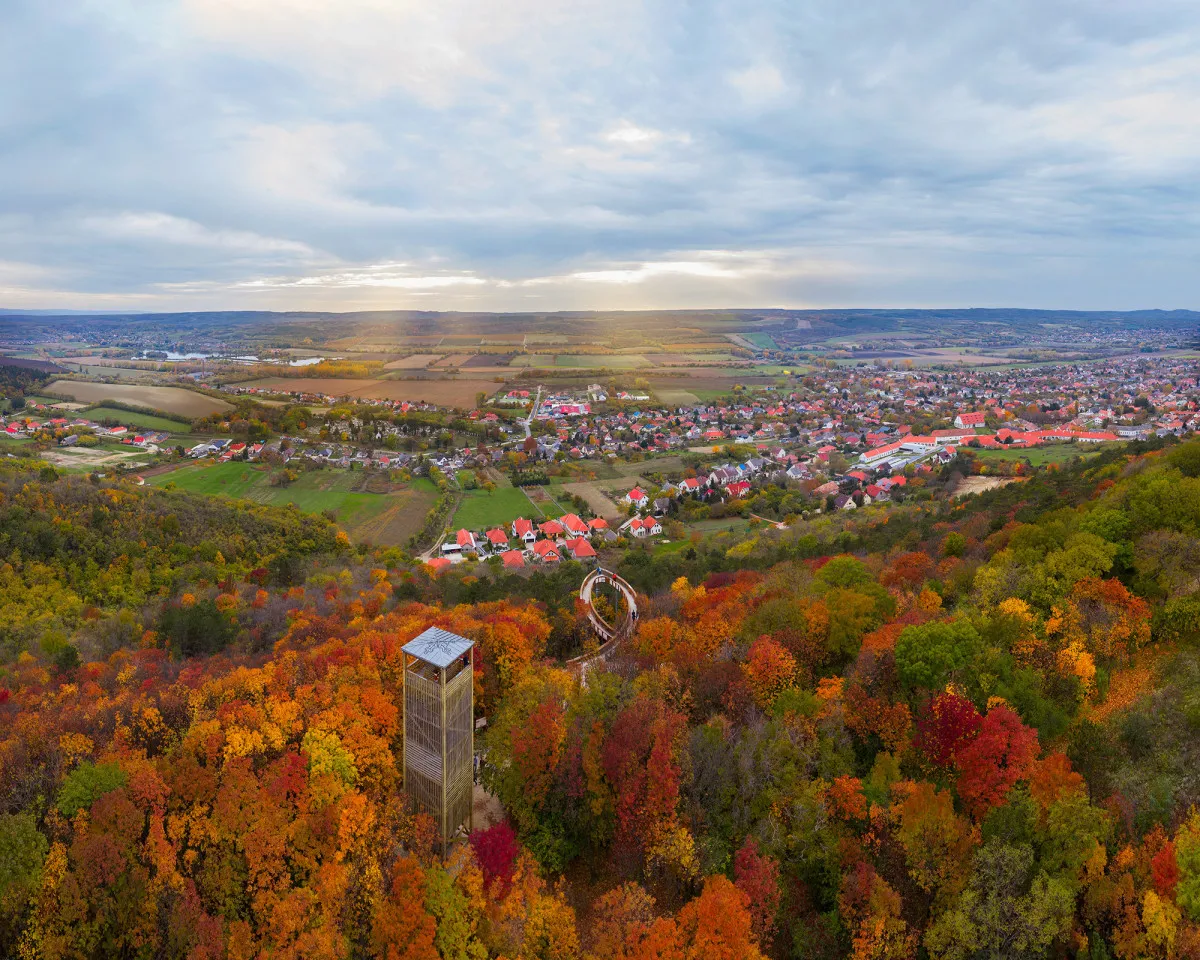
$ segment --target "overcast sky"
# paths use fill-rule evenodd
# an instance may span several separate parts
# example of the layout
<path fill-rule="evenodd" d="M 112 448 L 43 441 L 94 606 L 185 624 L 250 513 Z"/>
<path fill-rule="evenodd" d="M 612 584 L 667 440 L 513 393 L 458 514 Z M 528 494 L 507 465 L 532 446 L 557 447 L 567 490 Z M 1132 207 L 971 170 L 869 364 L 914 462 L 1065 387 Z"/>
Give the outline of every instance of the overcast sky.
<path fill-rule="evenodd" d="M 195 309 L 551 309 L 716 306 L 894 306 L 1200 307 L 1200 5 L 1193 0 L 776 0 L 0 0 L 0 307 Z"/>

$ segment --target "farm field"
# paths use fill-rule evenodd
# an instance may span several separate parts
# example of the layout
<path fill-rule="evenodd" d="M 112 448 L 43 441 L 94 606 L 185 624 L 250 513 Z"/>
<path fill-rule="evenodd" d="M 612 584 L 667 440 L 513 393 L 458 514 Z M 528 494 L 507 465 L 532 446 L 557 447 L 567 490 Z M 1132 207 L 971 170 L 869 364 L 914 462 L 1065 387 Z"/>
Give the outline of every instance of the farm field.
<path fill-rule="evenodd" d="M 394 360 L 384 365 L 384 370 L 411 369 L 422 369 L 442 359 L 443 354 L 416 354 L 400 359 Z"/>
<path fill-rule="evenodd" d="M 1063 463 L 1077 456 L 1085 456 L 1097 452 L 1101 445 L 1087 445 L 1075 443 L 1062 443 L 1023 449 L 985 450 L 965 449 L 982 461 L 1019 461 L 1028 460 L 1032 466 L 1039 466 L 1051 463 Z"/>
<path fill-rule="evenodd" d="M 102 445 L 97 447 L 87 448 L 76 447 L 64 448 L 53 446 L 36 456 L 57 467 L 72 470 L 88 471 L 119 466 L 146 466 L 152 457 L 140 448 L 130 448 L 113 445 Z"/>
<path fill-rule="evenodd" d="M 592 511 L 599 516 L 607 518 L 615 518 L 622 512 L 613 498 L 608 495 L 594 482 L 573 482 L 561 485 L 561 489 L 568 494 L 580 496 L 585 500 Z"/>
<path fill-rule="evenodd" d="M 101 364 L 80 363 L 73 358 L 60 361 L 60 365 L 73 372 L 91 376 L 115 378 L 150 383 L 160 380 L 164 375 L 151 366 L 138 367 L 112 366 Z"/>
<path fill-rule="evenodd" d="M 655 366 L 668 366 L 704 364 L 711 364 L 718 365 L 723 364 L 746 363 L 746 357 L 736 357 L 730 353 L 675 353 L 653 354 L 649 357 Z"/>
<path fill-rule="evenodd" d="M 691 390 L 685 390 L 661 389 L 654 391 L 654 395 L 661 401 L 665 403 L 670 403 L 674 406 L 685 406 L 690 403 L 700 403 L 700 397 L 696 396 Z"/>
<path fill-rule="evenodd" d="M 475 405 L 477 394 L 484 393 L 490 395 L 497 386 L 490 380 L 464 380 L 414 380 L 381 382 L 355 395 L 367 398 L 397 400 L 422 401 L 439 405 L 469 409 Z"/>
<path fill-rule="evenodd" d="M 590 355 L 546 354 L 521 354 L 512 358 L 511 367 L 542 367 L 596 369 L 602 368 L 615 369 L 634 369 L 651 366 L 646 357 L 638 355 L 595 354 Z"/>
<path fill-rule="evenodd" d="M 79 381 L 54 381 L 45 388 L 48 392 L 62 394 L 80 402 L 102 403 L 106 401 L 116 401 L 149 408 L 191 419 L 234 409 L 233 404 L 179 387 L 151 386 L 136 384 L 108 384 Z"/>
<path fill-rule="evenodd" d="M 654 395 L 661 397 L 662 391 L 676 391 L 683 390 L 705 402 L 731 394 L 734 384 L 753 385 L 775 385 L 775 377 L 752 375 L 753 371 L 715 368 L 703 369 L 677 368 L 673 371 L 682 375 L 668 377 L 649 374 L 646 378 Z"/>
<path fill-rule="evenodd" d="M 272 487 L 269 482 L 270 470 L 265 466 L 231 462 L 222 464 L 207 462 L 186 466 L 150 477 L 147 483 L 161 488 L 173 483 L 176 488 L 209 495 L 221 495 L 279 506 L 291 503 L 307 512 L 333 511 L 337 521 L 352 539 L 383 546 L 401 545 L 422 527 L 426 516 L 436 497 L 432 482 L 420 478 L 397 488 L 381 476 L 358 471 L 327 469 L 302 472 L 298 480 L 285 487 Z"/>
<path fill-rule="evenodd" d="M 82 416 L 95 421 L 116 420 L 122 424 L 135 426 L 150 430 L 172 432 L 176 434 L 190 432 L 191 427 L 189 422 L 141 413 L 126 411 L 115 407 L 99 406 L 85 409 Z"/>
<path fill-rule="evenodd" d="M 439 405 L 466 408 L 474 406 L 477 393 L 483 392 L 489 395 L 495 391 L 497 385 L 490 380 L 439 380 L 425 379 L 403 380 L 363 380 L 340 378 L 283 378 L 275 377 L 249 381 L 242 385 L 279 392 L 315 393 L 337 397 L 345 396 L 375 399 L 422 401 Z"/>

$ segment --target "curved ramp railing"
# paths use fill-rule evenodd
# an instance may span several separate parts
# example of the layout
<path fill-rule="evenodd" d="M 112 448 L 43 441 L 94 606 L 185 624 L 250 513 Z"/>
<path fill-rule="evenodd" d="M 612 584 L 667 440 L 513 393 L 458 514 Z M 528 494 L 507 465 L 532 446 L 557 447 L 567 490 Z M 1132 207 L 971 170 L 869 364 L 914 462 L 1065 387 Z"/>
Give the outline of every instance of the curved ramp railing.
<path fill-rule="evenodd" d="M 638 614 L 636 591 L 629 583 L 613 571 L 598 567 L 585 577 L 579 592 L 580 599 L 586 606 L 589 623 L 603 642 L 596 651 L 568 660 L 567 665 L 569 669 L 578 670 L 582 678 L 586 679 L 587 672 L 595 663 L 604 661 L 617 647 L 622 640 L 631 633 L 636 625 Z M 611 625 L 598 615 L 593 604 L 592 595 L 595 586 L 609 582 L 621 593 L 626 602 L 627 611 L 620 624 Z"/>

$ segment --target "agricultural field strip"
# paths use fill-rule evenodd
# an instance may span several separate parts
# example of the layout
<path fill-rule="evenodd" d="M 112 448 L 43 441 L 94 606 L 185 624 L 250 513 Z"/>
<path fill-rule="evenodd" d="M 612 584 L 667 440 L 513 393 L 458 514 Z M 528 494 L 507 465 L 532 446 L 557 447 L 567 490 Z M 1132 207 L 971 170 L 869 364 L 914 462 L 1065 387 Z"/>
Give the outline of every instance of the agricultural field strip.
<path fill-rule="evenodd" d="M 145 386 L 138 384 L 105 384 L 86 381 L 69 381 L 55 380 L 45 387 L 46 392 L 70 397 L 76 401 L 99 403 L 106 401 L 115 401 L 161 411 L 167 414 L 177 414 L 191 419 L 234 409 L 233 405 L 225 401 L 179 387 L 157 386 Z"/>

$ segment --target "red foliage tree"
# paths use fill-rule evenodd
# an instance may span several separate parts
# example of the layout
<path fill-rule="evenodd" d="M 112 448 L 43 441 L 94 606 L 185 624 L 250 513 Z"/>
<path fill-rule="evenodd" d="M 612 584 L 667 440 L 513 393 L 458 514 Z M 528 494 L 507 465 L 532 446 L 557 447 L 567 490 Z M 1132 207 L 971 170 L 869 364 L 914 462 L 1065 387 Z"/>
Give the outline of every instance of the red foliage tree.
<path fill-rule="evenodd" d="M 520 849 L 514 829 L 505 820 L 489 828 L 474 831 L 471 835 L 470 840 L 477 862 L 483 873 L 485 882 L 497 897 L 501 896 L 511 883 L 517 857 Z"/>
<path fill-rule="evenodd" d="M 761 947 L 768 951 L 772 943 L 781 896 L 779 863 L 773 858 L 760 853 L 754 838 L 748 837 L 743 845 L 737 852 L 734 859 L 734 870 L 735 886 L 746 896 L 751 918 L 752 929 Z"/>
<path fill-rule="evenodd" d="M 983 723 L 983 718 L 970 700 L 954 693 L 942 692 L 932 698 L 917 723 L 917 731 L 914 742 L 916 747 L 929 762 L 938 767 L 948 766 L 955 758 L 956 753 L 972 741 L 978 733 Z"/>
<path fill-rule="evenodd" d="M 1005 705 L 998 705 L 988 712 L 981 725 L 977 736 L 956 752 L 955 761 L 959 772 L 958 785 L 959 796 L 973 816 L 981 819 L 991 808 L 1002 804 L 1010 788 L 1031 773 L 1039 751 L 1037 731 L 1025 726 L 1015 712 Z"/>
<path fill-rule="evenodd" d="M 895 558 L 880 576 L 880 582 L 885 586 L 911 590 L 915 589 L 927 580 L 933 568 L 933 562 L 929 556 L 922 552 L 916 551 L 902 554 Z"/>
<path fill-rule="evenodd" d="M 1166 841 L 1151 860 L 1151 870 L 1154 886 L 1159 895 L 1168 898 L 1174 898 L 1176 887 L 1180 879 L 1180 872 L 1176 857 L 1175 845 L 1170 841 Z"/>
<path fill-rule="evenodd" d="M 681 770 L 678 756 L 687 718 L 660 702 L 643 696 L 636 699 L 617 715 L 602 749 L 601 763 L 606 777 L 613 789 L 618 842 L 639 849 L 653 824 L 674 820 L 678 799 Z"/>

